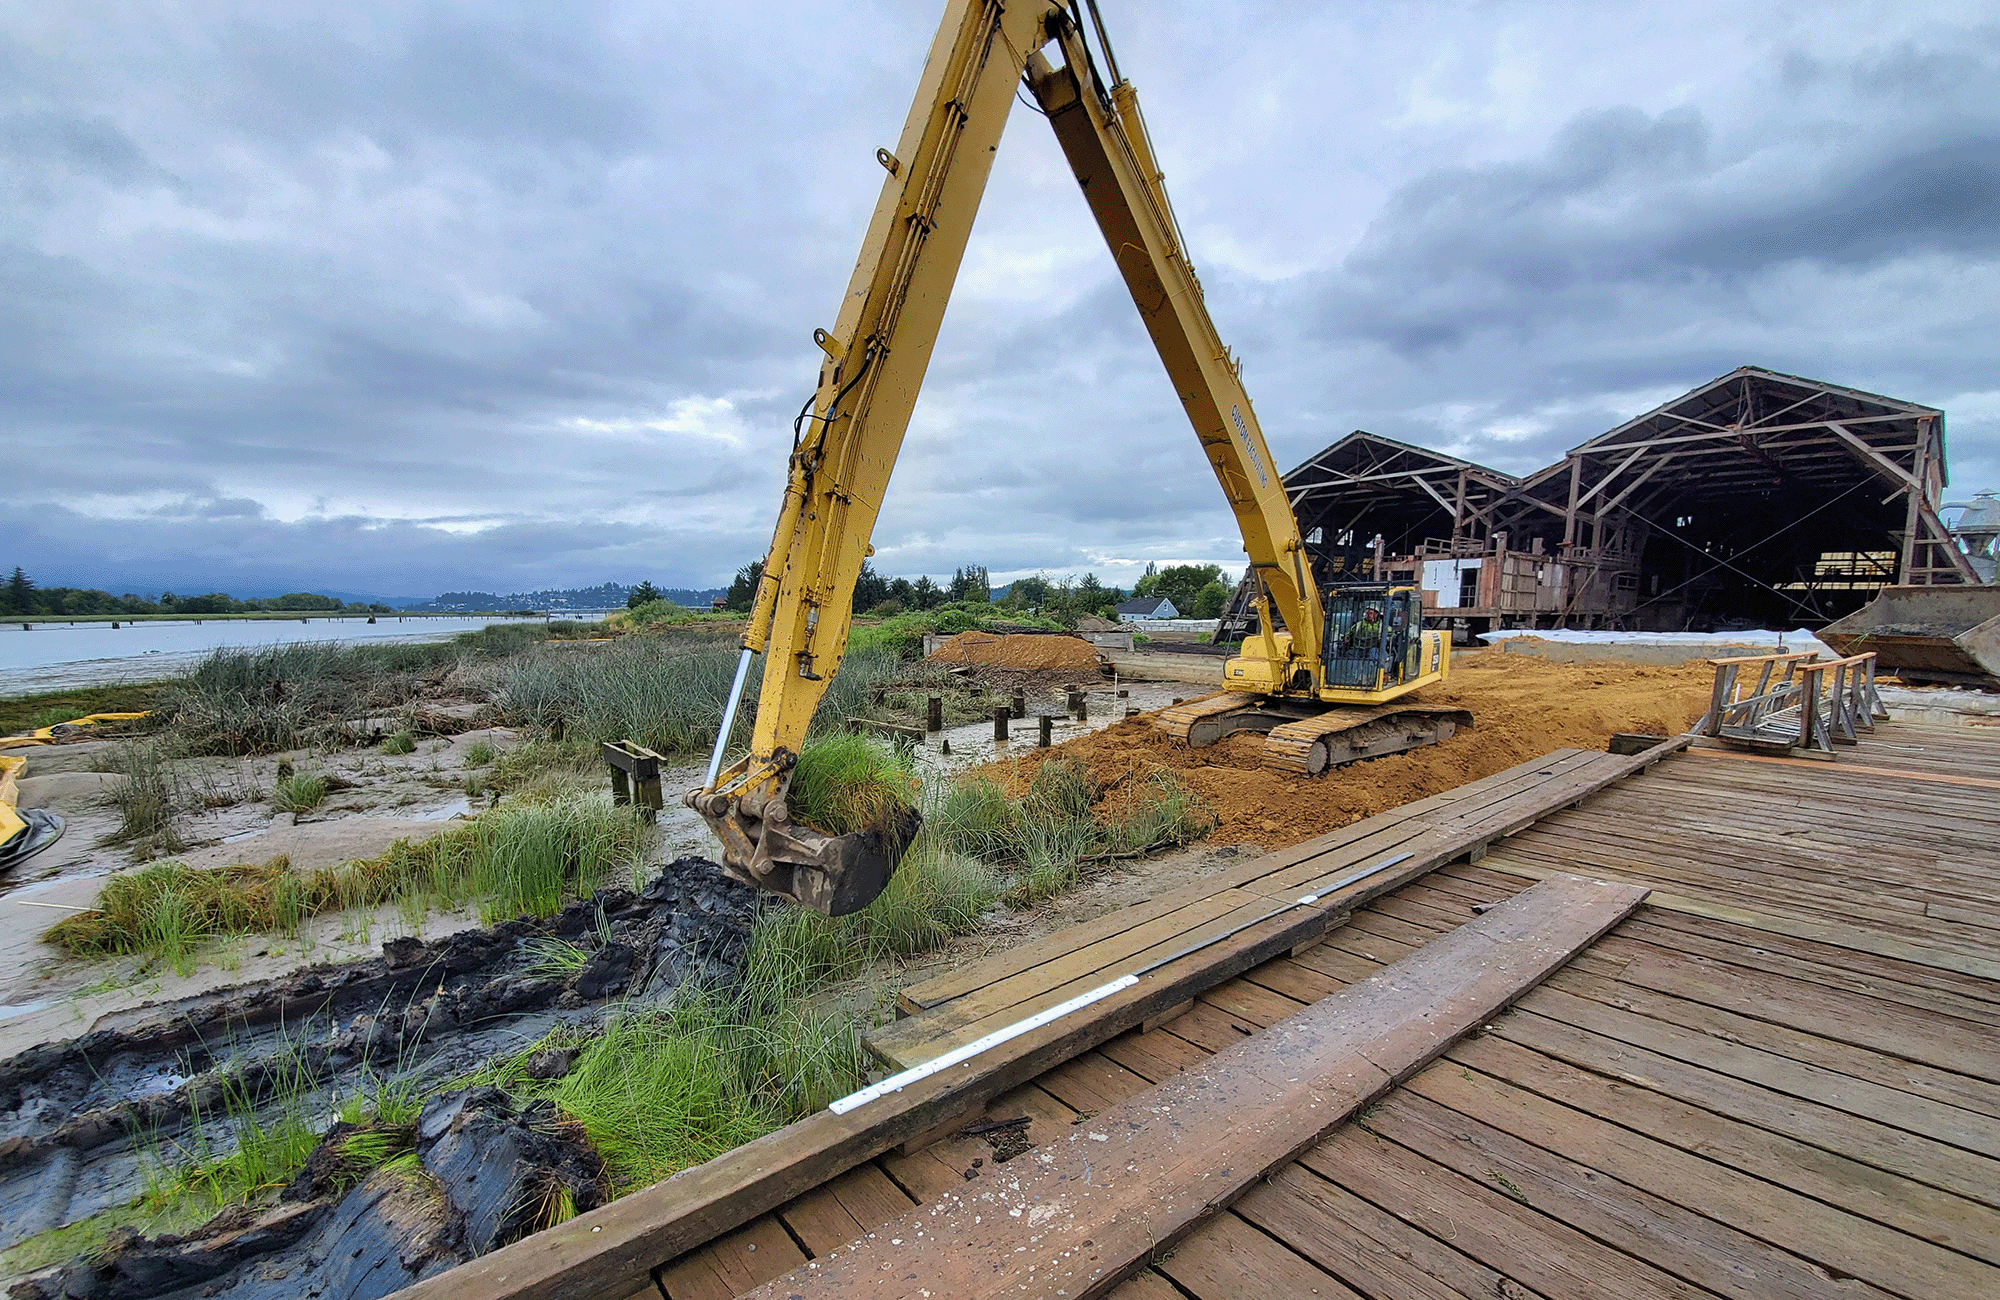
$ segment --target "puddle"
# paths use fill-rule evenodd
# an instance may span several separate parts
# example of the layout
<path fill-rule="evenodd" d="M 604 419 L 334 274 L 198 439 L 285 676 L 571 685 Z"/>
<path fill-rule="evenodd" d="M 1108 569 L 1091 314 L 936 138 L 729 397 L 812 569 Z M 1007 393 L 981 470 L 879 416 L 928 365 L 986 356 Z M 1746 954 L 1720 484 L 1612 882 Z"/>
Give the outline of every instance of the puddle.
<path fill-rule="evenodd" d="M 168 1095 L 188 1082 L 187 1076 L 161 1066 L 158 1070 L 148 1072 L 135 1081 L 127 1093 L 131 1099 Z"/>
<path fill-rule="evenodd" d="M 404 814 L 406 819 L 416 821 L 443 821 L 471 814 L 471 802 L 469 798 L 461 796 L 440 808 L 424 811 L 409 811 Z"/>
<path fill-rule="evenodd" d="M 44 1009 L 52 1004 L 48 998 L 19 1003 L 0 1005 L 0 1020 L 9 1019 Z"/>

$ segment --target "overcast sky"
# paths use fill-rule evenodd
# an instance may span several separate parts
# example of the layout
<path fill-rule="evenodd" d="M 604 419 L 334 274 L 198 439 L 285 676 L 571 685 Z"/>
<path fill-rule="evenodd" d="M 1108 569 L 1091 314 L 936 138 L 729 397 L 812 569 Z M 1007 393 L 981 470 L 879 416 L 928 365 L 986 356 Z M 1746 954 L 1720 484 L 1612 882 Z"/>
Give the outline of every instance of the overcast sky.
<path fill-rule="evenodd" d="M 46 3 L 0 4 L 0 563 L 55 583 L 135 590 L 326 588 L 386 596 L 631 582 L 710 586 L 767 546 L 791 432 L 883 176 L 872 151 L 896 140 L 940 6 L 928 0 L 819 4 Z M 1521 473 L 1679 392 L 1747 362 L 1946 408 L 1954 497 L 2000 486 L 2000 27 L 1991 3 L 1102 3 L 1122 68 L 1137 86 L 1214 317 L 1239 354 L 1276 460 L 1289 467 L 1356 426 Z M 1016 107 L 875 540 L 885 573 L 1091 571 L 1128 584 L 1148 560 L 1241 562 L 1227 510 L 1042 119 Z"/>

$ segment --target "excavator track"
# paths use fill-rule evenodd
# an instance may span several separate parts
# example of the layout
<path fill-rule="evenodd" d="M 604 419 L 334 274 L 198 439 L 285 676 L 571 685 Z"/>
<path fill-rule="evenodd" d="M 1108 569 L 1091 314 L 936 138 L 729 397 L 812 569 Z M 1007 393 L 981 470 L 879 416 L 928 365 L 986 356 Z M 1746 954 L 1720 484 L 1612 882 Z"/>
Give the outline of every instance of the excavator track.
<path fill-rule="evenodd" d="M 1472 714 L 1461 708 L 1400 703 L 1374 707 L 1335 707 L 1308 712 L 1290 703 L 1227 691 L 1166 709 L 1153 717 L 1155 728 L 1198 748 L 1239 730 L 1265 731 L 1264 767 L 1311 777 L 1342 764 L 1399 752 L 1448 739 L 1461 726 L 1472 726 Z"/>
<path fill-rule="evenodd" d="M 1420 747 L 1450 738 L 1460 726 L 1471 726 L 1473 716 L 1466 710 L 1442 706 L 1395 704 L 1371 708 L 1337 708 L 1317 716 L 1277 726 L 1266 735 L 1263 766 L 1312 777 L 1332 767 Z"/>

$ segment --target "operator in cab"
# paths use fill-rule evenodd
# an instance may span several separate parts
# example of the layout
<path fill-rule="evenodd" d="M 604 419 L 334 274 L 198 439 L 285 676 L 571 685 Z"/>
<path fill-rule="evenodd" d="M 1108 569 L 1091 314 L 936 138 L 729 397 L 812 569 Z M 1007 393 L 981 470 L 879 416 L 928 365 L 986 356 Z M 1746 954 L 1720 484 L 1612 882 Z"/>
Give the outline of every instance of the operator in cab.
<path fill-rule="evenodd" d="M 1363 656 L 1381 649 L 1384 637 L 1384 629 L 1381 609 L 1371 605 L 1365 609 L 1362 619 L 1351 627 L 1342 639 L 1342 655 Z"/>

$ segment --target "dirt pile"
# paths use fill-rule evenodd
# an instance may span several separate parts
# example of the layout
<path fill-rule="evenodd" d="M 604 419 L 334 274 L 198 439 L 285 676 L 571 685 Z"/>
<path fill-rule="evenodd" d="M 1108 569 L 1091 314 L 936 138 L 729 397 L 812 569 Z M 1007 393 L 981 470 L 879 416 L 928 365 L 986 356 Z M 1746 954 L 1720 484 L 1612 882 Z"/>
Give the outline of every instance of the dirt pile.
<path fill-rule="evenodd" d="M 1190 748 L 1159 733 L 1147 718 L 1132 719 L 1044 751 L 994 764 L 988 769 L 1011 789 L 1023 790 L 1041 762 L 1054 755 L 1081 758 L 1107 796 L 1166 769 L 1199 794 L 1221 819 L 1211 843 L 1253 843 L 1268 849 L 1283 847 L 1488 775 L 1565 746 L 1601 750 L 1614 731 L 1678 734 L 1697 720 L 1707 705 L 1713 671 L 1704 666 L 1651 667 L 1622 664 L 1566 664 L 1487 650 L 1455 660 L 1449 681 L 1418 694 L 1424 704 L 1463 706 L 1474 714 L 1475 726 L 1438 745 L 1347 766 L 1310 780 L 1262 768 L 1262 735 L 1241 732 L 1205 749 Z"/>
<path fill-rule="evenodd" d="M 954 635 L 928 657 L 931 662 L 962 665 L 976 664 L 1027 670 L 1062 670 L 1096 674 L 1104 662 L 1100 653 L 1088 641 L 1068 635 L 999 635 L 974 630 Z"/>

